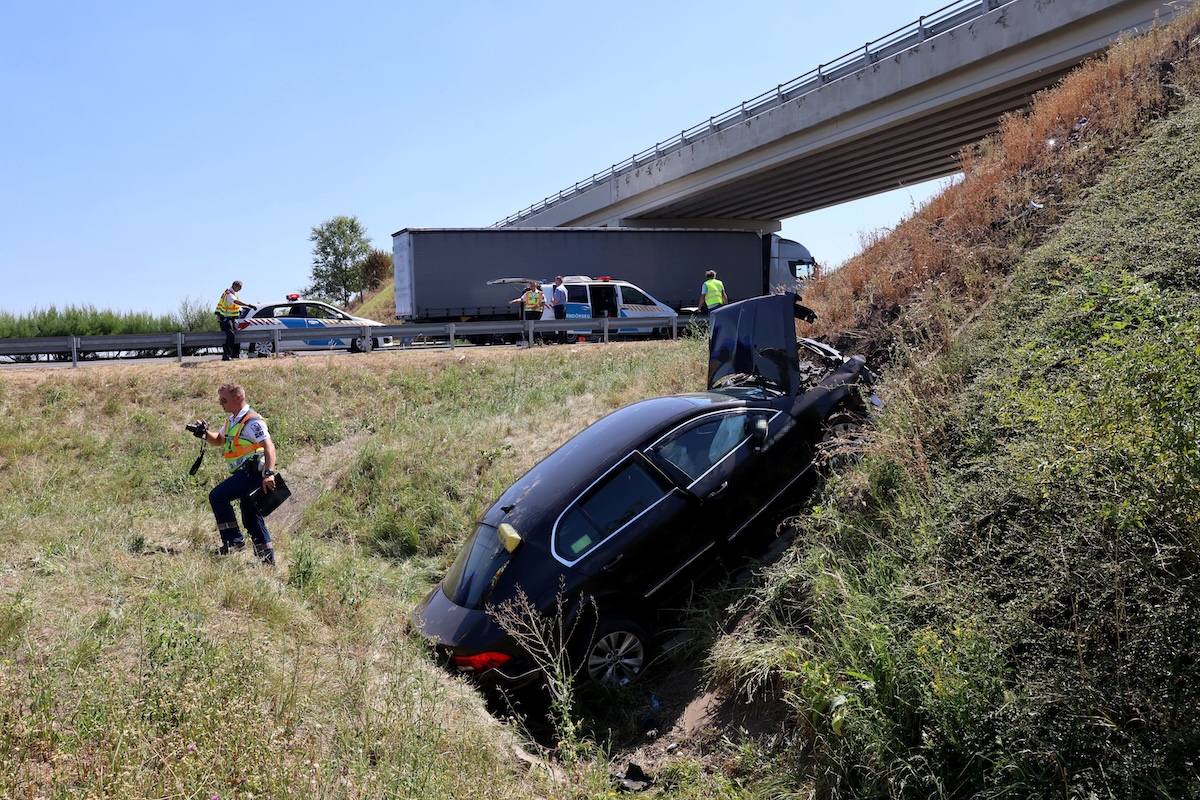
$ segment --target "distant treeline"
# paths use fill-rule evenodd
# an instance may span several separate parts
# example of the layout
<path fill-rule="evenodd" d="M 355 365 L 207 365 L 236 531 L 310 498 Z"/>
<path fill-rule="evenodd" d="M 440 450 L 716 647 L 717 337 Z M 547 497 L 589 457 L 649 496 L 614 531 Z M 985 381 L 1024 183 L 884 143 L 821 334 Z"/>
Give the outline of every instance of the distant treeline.
<path fill-rule="evenodd" d="M 184 299 L 176 313 L 159 315 L 144 312 L 100 310 L 92 306 L 68 306 L 61 309 L 51 306 L 45 309 L 36 309 L 22 316 L 0 311 L 0 338 L 27 338 L 165 333 L 182 331 L 189 332 L 216 331 L 219 327 L 212 310 L 207 304 L 198 300 Z"/>

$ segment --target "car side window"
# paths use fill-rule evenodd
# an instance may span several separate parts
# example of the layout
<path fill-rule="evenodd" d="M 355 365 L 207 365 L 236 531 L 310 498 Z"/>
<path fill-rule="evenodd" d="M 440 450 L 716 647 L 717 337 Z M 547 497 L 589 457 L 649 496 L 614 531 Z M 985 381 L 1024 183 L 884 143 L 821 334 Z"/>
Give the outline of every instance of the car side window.
<path fill-rule="evenodd" d="M 588 304 L 588 294 L 586 286 L 578 285 L 567 285 L 567 299 L 569 303 L 577 303 Z"/>
<path fill-rule="evenodd" d="M 650 447 L 647 452 L 662 458 L 676 467 L 692 480 L 696 480 L 748 438 L 755 420 L 766 415 L 760 414 L 733 413 L 713 416 L 696 425 L 679 430 L 665 437 Z"/>
<path fill-rule="evenodd" d="M 667 495 L 672 488 L 657 471 L 649 467 L 638 456 L 625 461 L 592 487 L 569 507 L 561 517 L 556 528 L 554 546 L 556 554 L 565 562 L 572 563 L 609 538 Z"/>
<path fill-rule="evenodd" d="M 322 319 L 330 318 L 334 316 L 328 308 L 314 304 L 309 306 L 308 311 L 308 317 Z"/>

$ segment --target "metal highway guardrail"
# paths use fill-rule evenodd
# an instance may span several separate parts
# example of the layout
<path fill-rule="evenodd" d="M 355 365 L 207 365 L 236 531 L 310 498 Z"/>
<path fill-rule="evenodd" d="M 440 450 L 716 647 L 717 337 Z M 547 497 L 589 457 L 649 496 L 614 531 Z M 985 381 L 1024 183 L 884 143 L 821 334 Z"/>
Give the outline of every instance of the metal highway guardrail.
<path fill-rule="evenodd" d="M 452 350 L 460 341 L 481 338 L 523 340 L 531 346 L 538 335 L 585 330 L 607 344 L 612 338 L 630 335 L 620 331 L 629 329 L 656 330 L 674 340 L 678 337 L 679 318 L 675 316 L 652 317 L 483 322 L 407 324 L 387 326 L 342 326 L 336 329 L 304 328 L 273 328 L 269 331 L 239 332 L 235 338 L 240 345 L 271 342 L 273 351 L 278 352 L 283 342 L 338 336 L 342 339 L 360 337 L 369 342 L 372 338 L 391 337 L 401 345 L 387 350 L 400 349 L 414 345 L 444 344 Z M 156 351 L 160 354 L 173 354 L 180 363 L 185 356 L 221 348 L 224 342 L 224 333 L 170 333 L 109 336 L 69 336 L 15 339 L 0 339 L 0 359 L 13 359 L 24 356 L 47 356 L 65 361 L 69 357 L 73 367 L 91 355 L 108 354 L 107 358 L 138 358 L 126 354 Z M 343 347 L 330 347 L 330 351 L 347 349 Z"/>
<path fill-rule="evenodd" d="M 685 147 L 691 143 L 781 105 L 795 98 L 814 91 L 831 81 L 841 78 L 921 42 L 971 21 L 1015 0 L 958 0 L 945 6 L 828 63 L 822 64 L 800 76 L 682 131 L 678 134 L 632 156 L 496 223 L 491 227 L 505 227 L 549 208 L 561 202 Z"/>

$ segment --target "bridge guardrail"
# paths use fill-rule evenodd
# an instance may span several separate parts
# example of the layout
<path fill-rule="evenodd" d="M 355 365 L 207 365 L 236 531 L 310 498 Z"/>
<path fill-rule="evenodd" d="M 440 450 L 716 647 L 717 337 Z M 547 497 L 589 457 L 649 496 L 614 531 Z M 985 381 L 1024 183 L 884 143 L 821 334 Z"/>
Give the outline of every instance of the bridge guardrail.
<path fill-rule="evenodd" d="M 606 342 L 631 330 L 668 332 L 671 339 L 678 338 L 678 316 L 656 316 L 652 317 L 445 323 L 413 323 L 385 326 L 345 326 L 340 333 L 363 337 L 367 340 L 388 336 L 401 343 L 399 350 L 411 345 L 444 342 L 452 349 L 464 338 L 484 336 L 524 338 L 531 345 L 538 334 L 584 330 Z M 0 339 L 0 358 L 12 358 L 20 356 L 69 356 L 73 366 L 89 354 L 111 353 L 115 359 L 121 354 L 150 350 L 170 351 L 180 363 L 186 355 L 221 348 L 225 334 L 208 332 L 177 332 L 171 333 Z M 281 342 L 330 337 L 334 334 L 328 329 L 298 328 L 272 328 L 253 332 L 239 331 L 235 337 L 239 345 L 270 340 L 277 351 Z"/>
<path fill-rule="evenodd" d="M 687 129 L 593 175 L 495 223 L 492 227 L 505 227 L 548 209 L 563 201 L 684 147 L 694 141 L 727 128 L 817 89 L 825 84 L 854 73 L 865 66 L 899 52 L 925 40 L 960 26 L 1015 0 L 957 0 L 830 62 L 823 64 L 791 80 Z"/>

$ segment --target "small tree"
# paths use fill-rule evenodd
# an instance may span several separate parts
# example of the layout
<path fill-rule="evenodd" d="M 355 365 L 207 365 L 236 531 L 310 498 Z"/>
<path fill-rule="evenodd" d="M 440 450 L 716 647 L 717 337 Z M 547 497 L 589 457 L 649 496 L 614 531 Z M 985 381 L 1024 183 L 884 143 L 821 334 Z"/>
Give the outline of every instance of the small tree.
<path fill-rule="evenodd" d="M 393 273 L 393 259 L 392 254 L 386 251 L 376 249 L 371 251 L 364 262 L 362 270 L 364 287 L 372 291 L 379 288 Z"/>
<path fill-rule="evenodd" d="M 337 216 L 313 228 L 310 237 L 313 247 L 312 283 L 305 293 L 342 301 L 343 305 L 348 304 L 352 295 L 363 292 L 363 266 L 371 250 L 365 229 L 355 216 Z"/>

